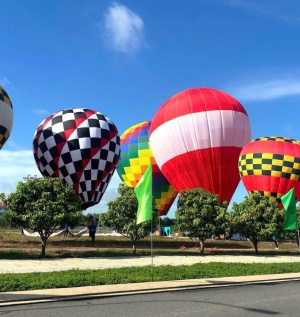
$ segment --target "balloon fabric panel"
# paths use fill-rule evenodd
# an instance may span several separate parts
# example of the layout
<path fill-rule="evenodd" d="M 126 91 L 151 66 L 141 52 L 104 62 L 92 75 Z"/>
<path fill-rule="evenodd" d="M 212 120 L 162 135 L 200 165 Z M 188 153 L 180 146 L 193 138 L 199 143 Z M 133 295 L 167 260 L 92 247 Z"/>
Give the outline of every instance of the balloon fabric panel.
<path fill-rule="evenodd" d="M 240 152 L 244 145 L 250 141 L 250 123 L 246 112 L 239 102 L 229 95 L 214 89 L 200 88 L 184 91 L 167 100 L 159 109 L 153 118 L 150 130 L 150 141 L 153 153 L 158 165 L 165 176 L 178 192 L 186 189 L 201 188 L 219 195 L 219 200 L 229 202 L 240 180 L 237 165 Z"/>
<path fill-rule="evenodd" d="M 0 86 L 0 149 L 1 149 L 9 137 L 12 129 L 13 119 L 13 108 L 12 103 L 6 91 Z"/>
<path fill-rule="evenodd" d="M 12 103 L 6 91 L 0 86 L 0 100 L 8 105 L 9 107 L 13 108 Z"/>
<path fill-rule="evenodd" d="M 73 185 L 77 193 L 83 202 L 82 208 L 85 209 L 98 203 L 101 199 L 114 172 L 120 153 L 120 140 L 117 129 L 111 120 L 95 110 L 77 108 L 60 111 L 50 116 L 41 123 L 35 133 L 33 144 L 34 156 L 37 166 L 44 176 L 58 177 Z"/>
<path fill-rule="evenodd" d="M 145 171 L 149 165 L 152 161 L 153 156 L 151 151 L 149 148 L 148 132 L 150 123 L 148 122 L 143 122 L 133 126 L 125 131 L 121 136 L 121 153 L 117 169 L 118 174 L 124 182 L 126 186 L 131 187 L 135 187 Z"/>
<path fill-rule="evenodd" d="M 149 120 L 135 125 L 126 130 L 121 136 L 121 155 L 117 167 L 117 171 L 119 176 L 126 186 L 131 187 L 135 187 L 146 170 L 150 163 L 152 163 L 153 196 L 156 204 L 159 210 L 157 215 L 161 216 L 166 215 L 175 199 L 177 195 L 177 193 L 164 176 L 157 165 L 150 147 L 149 137 L 148 135 L 151 123 Z"/>
<path fill-rule="evenodd" d="M 193 113 L 217 110 L 226 110 L 244 113 L 246 116 L 247 114 L 245 110 L 237 100 L 228 94 L 222 91 L 214 89 L 208 88 L 192 88 L 178 93 L 168 99 L 159 109 L 155 115 L 155 120 L 151 121 L 150 135 L 160 125 L 164 122 L 170 121 L 174 119 L 188 114 Z M 172 109 L 170 109 L 170 105 L 172 105 Z"/>
<path fill-rule="evenodd" d="M 240 149 L 228 147 L 226 148 L 217 148 L 201 150 L 201 159 L 199 156 L 199 151 L 188 152 L 188 156 L 178 156 L 164 164 L 161 171 L 178 192 L 182 190 L 181 188 L 189 189 L 198 188 L 203 188 L 214 194 L 218 194 L 221 200 L 229 202 L 233 194 L 240 179 L 238 169 L 232 169 L 232 160 L 235 160 L 240 153 Z M 171 170 L 180 170 L 182 173 L 172 173 Z M 227 158 L 220 161 L 220 157 L 227 157 Z M 194 173 L 189 172 L 193 169 Z"/>
<path fill-rule="evenodd" d="M 296 140 L 280 137 L 264 137 L 252 141 L 243 148 L 239 160 L 239 171 L 243 183 L 249 193 L 255 192 L 259 192 L 267 197 L 275 197 L 279 203 L 282 196 L 288 192 L 291 188 L 295 188 L 295 197 L 300 200 L 300 143 Z"/>
<path fill-rule="evenodd" d="M 160 153 L 156 158 L 157 163 L 161 166 L 167 161 L 175 155 L 185 154 L 191 151 L 208 148 L 225 146 L 238 147 L 242 149 L 243 145 L 249 142 L 249 130 L 250 130 L 248 117 L 242 113 L 229 111 L 218 110 L 220 111 L 211 111 L 196 113 L 192 113 L 167 122 L 158 127 L 150 136 L 151 147 L 154 153 Z"/>

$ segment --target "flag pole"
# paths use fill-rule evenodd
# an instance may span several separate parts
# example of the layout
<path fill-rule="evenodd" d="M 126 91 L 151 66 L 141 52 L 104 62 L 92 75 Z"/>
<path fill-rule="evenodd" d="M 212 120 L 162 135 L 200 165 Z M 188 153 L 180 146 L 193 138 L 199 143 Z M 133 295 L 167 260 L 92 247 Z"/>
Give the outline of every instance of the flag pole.
<path fill-rule="evenodd" d="M 138 201 L 137 220 L 137 224 L 147 221 L 151 220 L 151 233 L 150 231 L 151 237 L 151 270 L 152 282 L 153 280 L 153 240 L 152 229 L 153 223 L 152 225 L 153 215 L 153 200 L 152 185 L 153 187 L 152 180 L 152 163 L 150 163 L 148 167 L 142 176 L 138 183 L 134 189 Z"/>
<path fill-rule="evenodd" d="M 152 226 L 153 222 L 151 218 L 151 273 L 152 283 L 153 281 L 153 276 L 154 278 L 153 273 L 153 233 Z"/>
<path fill-rule="evenodd" d="M 298 244 L 299 254 L 300 252 L 300 246 L 299 233 L 299 227 L 297 231 L 298 239 Z"/>
<path fill-rule="evenodd" d="M 297 216 L 297 229 L 298 243 L 298 248 L 300 254 L 300 242 L 299 229 L 298 218 L 298 214 Z"/>

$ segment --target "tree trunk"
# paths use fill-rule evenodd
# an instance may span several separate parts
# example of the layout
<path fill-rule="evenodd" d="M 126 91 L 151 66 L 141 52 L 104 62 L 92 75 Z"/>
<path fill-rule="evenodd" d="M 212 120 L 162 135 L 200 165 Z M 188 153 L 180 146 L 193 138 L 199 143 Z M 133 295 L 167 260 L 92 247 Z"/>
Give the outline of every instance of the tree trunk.
<path fill-rule="evenodd" d="M 45 258 L 46 254 L 46 248 L 47 238 L 42 238 L 42 242 L 41 257 L 44 258 Z"/>
<path fill-rule="evenodd" d="M 136 243 L 137 242 L 133 241 L 133 254 L 136 254 Z"/>
<path fill-rule="evenodd" d="M 257 239 L 253 239 L 253 244 L 255 249 L 255 253 L 258 254 L 259 253 L 258 250 L 258 243 Z"/>
<path fill-rule="evenodd" d="M 299 248 L 299 241 L 298 230 L 296 230 L 296 241 Z"/>
<path fill-rule="evenodd" d="M 205 245 L 204 241 L 206 240 L 200 240 L 199 238 L 200 249 L 199 250 L 202 255 L 204 252 Z"/>

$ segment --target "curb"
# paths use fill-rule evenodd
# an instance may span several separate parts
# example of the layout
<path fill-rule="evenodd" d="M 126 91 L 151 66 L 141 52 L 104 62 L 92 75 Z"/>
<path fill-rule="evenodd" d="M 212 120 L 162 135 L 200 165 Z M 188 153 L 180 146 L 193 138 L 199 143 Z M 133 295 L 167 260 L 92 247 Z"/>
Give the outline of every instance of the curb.
<path fill-rule="evenodd" d="M 190 280 L 141 283 L 93 286 L 83 287 L 52 289 L 28 291 L 11 292 L 7 292 L 0 293 L 0 307 L 22 305 L 37 303 L 53 302 L 75 300 L 102 298 L 121 296 L 152 293 L 189 290 L 197 289 L 216 288 L 224 287 L 241 286 L 255 284 L 265 284 L 280 283 L 294 281 L 300 281 L 300 273 L 289 273 L 287 274 L 281 274 L 263 275 L 221 278 L 202 279 Z M 15 296 L 15 300 L 11 298 Z"/>

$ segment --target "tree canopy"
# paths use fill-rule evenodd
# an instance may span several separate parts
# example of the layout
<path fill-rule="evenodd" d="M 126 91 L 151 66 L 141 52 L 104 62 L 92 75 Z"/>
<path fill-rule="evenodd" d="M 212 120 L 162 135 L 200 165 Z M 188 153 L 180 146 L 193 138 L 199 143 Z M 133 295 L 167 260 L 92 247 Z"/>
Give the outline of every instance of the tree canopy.
<path fill-rule="evenodd" d="M 99 221 L 102 226 L 106 226 L 128 238 L 132 241 L 133 245 L 133 253 L 136 253 L 136 242 L 144 238 L 150 234 L 151 230 L 153 231 L 156 227 L 158 223 L 157 208 L 153 204 L 153 215 L 152 226 L 150 221 L 143 222 L 137 225 L 136 223 L 137 219 L 138 202 L 133 188 L 125 186 L 124 184 L 120 184 L 118 188 L 118 192 L 120 196 L 115 199 L 115 200 L 108 203 L 108 212 L 100 214 Z"/>
<path fill-rule="evenodd" d="M 160 220 L 160 224 L 164 227 L 169 227 L 174 225 L 175 221 L 175 219 L 172 219 L 168 217 L 161 217 Z"/>
<path fill-rule="evenodd" d="M 249 239 L 253 243 L 256 253 L 258 253 L 258 243 L 271 237 L 274 235 L 279 241 L 283 239 L 285 233 L 283 229 L 283 224 L 285 215 L 285 211 L 279 209 L 275 197 L 265 197 L 258 193 L 254 193 L 244 198 L 246 199 L 239 204 L 233 203 L 232 211 L 229 213 L 230 223 L 233 230 Z"/>
<path fill-rule="evenodd" d="M 51 177 L 40 178 L 28 176 L 22 181 L 17 184 L 15 192 L 11 193 L 6 198 L 3 193 L 1 196 L 4 203 L 8 206 L 8 210 L 4 213 L 8 220 L 17 225 L 28 228 L 39 233 L 42 241 L 42 255 L 44 258 L 47 239 L 59 228 L 66 222 L 72 227 L 79 222 L 82 216 L 81 202 L 72 186 L 62 182 L 59 178 L 49 178 Z"/>
<path fill-rule="evenodd" d="M 189 236 L 198 239 L 200 243 L 200 252 L 204 252 L 204 241 L 217 232 L 224 232 L 226 227 L 226 216 L 227 202 L 220 203 L 218 200 L 218 196 L 210 193 L 201 188 L 181 191 L 179 200 L 178 207 L 175 213 L 176 219 L 176 229 L 182 231 L 189 232 Z"/>

